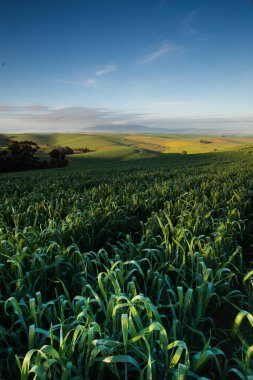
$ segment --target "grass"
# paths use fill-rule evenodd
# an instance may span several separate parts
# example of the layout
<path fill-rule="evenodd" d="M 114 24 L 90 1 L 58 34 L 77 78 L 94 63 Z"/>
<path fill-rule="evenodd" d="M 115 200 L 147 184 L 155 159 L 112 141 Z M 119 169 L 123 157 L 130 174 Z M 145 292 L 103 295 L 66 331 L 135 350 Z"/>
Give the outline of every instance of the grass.
<path fill-rule="evenodd" d="M 252 229 L 253 195 L 253 149 L 238 149 L 234 151 L 187 155 L 162 153 L 125 144 L 124 136 L 100 136 L 93 144 L 100 144 L 103 139 L 112 144 L 109 151 L 97 148 L 96 152 L 71 157 L 68 168 L 0 175 L 1 214 L 0 227 L 0 379 L 7 379 L 131 379 L 251 379 L 253 375 L 253 342 L 252 263 L 243 259 L 253 243 Z M 65 135 L 64 145 L 69 145 Z"/>

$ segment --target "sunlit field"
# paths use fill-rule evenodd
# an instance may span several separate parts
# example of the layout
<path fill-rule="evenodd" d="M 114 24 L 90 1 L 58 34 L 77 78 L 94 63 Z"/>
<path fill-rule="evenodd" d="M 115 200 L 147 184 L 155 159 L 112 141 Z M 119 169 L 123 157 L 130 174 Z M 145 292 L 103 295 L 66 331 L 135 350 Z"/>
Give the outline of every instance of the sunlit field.
<path fill-rule="evenodd" d="M 179 153 L 185 151 L 191 154 L 212 152 L 215 151 L 223 151 L 231 149 L 234 149 L 243 145 L 251 144 L 253 147 L 253 137 L 237 137 L 225 136 L 221 137 L 211 136 L 177 135 L 173 135 L 169 136 L 165 135 L 157 137 L 157 136 L 132 135 L 128 135 L 125 139 L 133 141 L 143 147 L 148 146 L 152 151 L 152 149 L 166 153 Z"/>
<path fill-rule="evenodd" d="M 110 155 L 115 148 L 120 155 L 120 151 L 129 148 L 134 149 L 145 150 L 153 152 L 170 153 L 181 153 L 184 151 L 189 154 L 208 153 L 213 152 L 240 149 L 240 148 L 253 147 L 253 136 L 227 136 L 187 135 L 177 134 L 179 135 L 166 135 L 127 134 L 97 133 L 93 134 L 85 133 L 55 133 L 51 134 L 28 134 L 8 135 L 8 138 L 22 140 L 34 140 L 41 148 L 42 152 L 47 152 L 53 147 L 70 145 L 73 148 L 78 148 L 86 146 L 95 151 L 92 155 L 94 156 L 102 154 Z M 6 145 L 6 141 L 0 138 L 0 147 Z"/>
<path fill-rule="evenodd" d="M 67 168 L 0 174 L 1 213 L 0 222 L 0 379 L 6 379 L 189 379 L 253 379 L 253 261 L 252 257 L 253 225 L 253 139 L 197 136 L 179 137 L 99 134 L 95 135 L 16 135 L 17 140 L 34 140 L 41 146 L 43 156 L 54 146 L 89 147 L 93 152 L 68 156 L 69 164 Z M 200 143 L 203 138 L 212 143 Z"/>

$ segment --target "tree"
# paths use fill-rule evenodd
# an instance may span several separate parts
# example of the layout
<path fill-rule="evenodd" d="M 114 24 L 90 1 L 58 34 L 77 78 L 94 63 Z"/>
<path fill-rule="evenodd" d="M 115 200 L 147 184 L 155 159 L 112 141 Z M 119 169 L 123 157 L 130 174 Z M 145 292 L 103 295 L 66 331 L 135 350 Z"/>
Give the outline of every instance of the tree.
<path fill-rule="evenodd" d="M 13 159 L 21 160 L 30 162 L 35 160 L 34 154 L 39 150 L 39 146 L 35 143 L 31 141 L 20 141 L 22 142 L 15 141 L 11 141 L 11 142 L 8 147 L 8 149 Z"/>
<path fill-rule="evenodd" d="M 53 149 L 50 153 L 51 160 L 52 159 L 60 159 L 62 155 L 62 153 L 57 149 Z"/>
<path fill-rule="evenodd" d="M 57 149 L 53 149 L 50 153 L 51 161 L 50 159 L 49 166 L 52 167 L 56 167 L 54 168 L 60 167 L 64 167 L 68 165 L 68 162 L 65 157 L 65 154 L 61 152 L 61 151 Z"/>
<path fill-rule="evenodd" d="M 0 155 L 0 171 L 5 172 L 25 170 L 36 168 L 38 164 L 38 158 L 33 155 L 38 151 L 39 147 L 37 144 L 31 141 L 20 141 L 22 142 L 15 141 L 11 141 L 8 146 L 7 150 L 1 150 Z"/>

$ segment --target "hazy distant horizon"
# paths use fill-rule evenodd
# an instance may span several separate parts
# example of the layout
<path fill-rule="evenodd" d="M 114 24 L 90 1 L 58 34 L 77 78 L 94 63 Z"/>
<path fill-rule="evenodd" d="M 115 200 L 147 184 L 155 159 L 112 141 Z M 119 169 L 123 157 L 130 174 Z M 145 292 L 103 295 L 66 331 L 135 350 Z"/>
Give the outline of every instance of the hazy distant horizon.
<path fill-rule="evenodd" d="M 253 117 L 211 117 L 192 117 L 156 118 L 151 115 L 115 112 L 105 110 L 81 107 L 71 107 L 56 109 L 52 109 L 48 107 L 35 105 L 30 107 L 0 106 L 0 133 L 19 133 L 80 132 L 99 131 L 99 127 L 103 131 L 121 132 L 127 130 L 134 132 L 144 131 L 150 129 L 151 133 L 160 133 L 161 131 L 169 133 L 197 133 L 220 134 L 224 133 L 241 134 L 253 134 Z"/>

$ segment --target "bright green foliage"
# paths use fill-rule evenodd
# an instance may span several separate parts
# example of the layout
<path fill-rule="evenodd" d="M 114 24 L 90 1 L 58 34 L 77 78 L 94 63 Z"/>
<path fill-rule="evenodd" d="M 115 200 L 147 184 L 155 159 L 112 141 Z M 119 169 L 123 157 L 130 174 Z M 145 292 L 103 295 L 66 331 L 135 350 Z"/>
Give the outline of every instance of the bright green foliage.
<path fill-rule="evenodd" d="M 0 225 L 0 379 L 6 379 L 130 379 L 253 379 L 253 279 L 252 270 L 244 260 L 244 251 L 250 247 L 245 241 L 250 232 L 253 206 L 253 160 L 250 154 L 241 151 L 233 153 L 139 160 L 126 162 L 112 162 L 103 170 L 95 163 L 88 168 L 58 170 L 1 176 L 0 191 L 1 200 Z"/>

